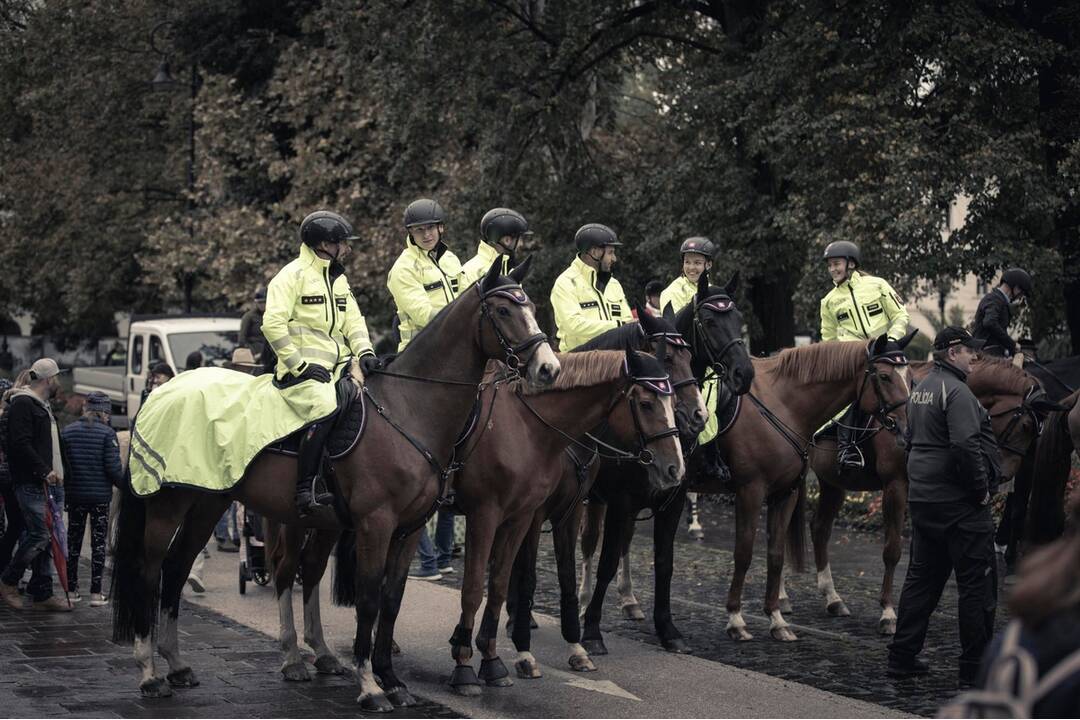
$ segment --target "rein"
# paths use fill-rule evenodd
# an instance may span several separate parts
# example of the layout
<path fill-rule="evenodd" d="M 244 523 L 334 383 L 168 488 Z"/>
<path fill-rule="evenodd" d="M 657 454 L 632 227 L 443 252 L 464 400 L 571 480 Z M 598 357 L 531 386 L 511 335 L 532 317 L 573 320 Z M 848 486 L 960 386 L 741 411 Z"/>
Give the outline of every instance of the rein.
<path fill-rule="evenodd" d="M 692 334 L 695 347 L 700 343 L 711 369 L 719 381 L 726 380 L 728 369 L 723 360 L 733 347 L 745 345 L 741 337 L 732 338 L 717 351 L 713 345 L 708 333 L 704 329 L 700 316 L 700 309 L 706 307 L 716 312 L 727 312 L 734 308 L 734 301 L 727 294 L 716 294 L 695 302 L 693 314 Z"/>
<path fill-rule="evenodd" d="M 1024 416 L 1029 416 L 1033 421 L 1036 430 L 1035 437 L 1041 436 L 1044 428 L 1043 418 L 1039 414 L 1030 404 L 1030 399 L 1040 391 L 1039 386 L 1032 386 L 1018 405 L 989 415 L 991 419 L 1002 417 L 1011 413 L 1011 417 L 998 441 L 999 448 L 1021 457 L 1026 456 L 1028 450 L 1021 450 L 1009 444 L 1009 439 Z"/>

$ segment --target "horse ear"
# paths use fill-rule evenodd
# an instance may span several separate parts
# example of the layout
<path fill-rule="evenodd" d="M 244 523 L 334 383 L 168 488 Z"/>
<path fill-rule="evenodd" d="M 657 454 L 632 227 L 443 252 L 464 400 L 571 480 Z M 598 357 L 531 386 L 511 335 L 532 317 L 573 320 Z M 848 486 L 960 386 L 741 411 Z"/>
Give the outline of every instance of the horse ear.
<path fill-rule="evenodd" d="M 873 341 L 871 348 L 871 356 L 877 356 L 881 355 L 887 351 L 889 340 L 887 334 L 882 334 Z"/>
<path fill-rule="evenodd" d="M 699 302 L 703 301 L 709 297 L 709 290 L 710 286 L 707 272 L 702 272 L 698 279 L 697 300 Z"/>
<path fill-rule="evenodd" d="M 640 305 L 635 304 L 634 308 L 636 312 L 639 323 L 643 330 L 645 335 L 650 335 L 662 332 L 662 328 L 654 317 L 643 309 Z"/>
<path fill-rule="evenodd" d="M 905 336 L 895 342 L 902 351 L 911 341 L 918 332 L 918 328 L 912 328 Z"/>
<path fill-rule="evenodd" d="M 634 369 L 636 362 L 636 357 L 635 352 L 628 342 L 624 347 L 625 357 L 625 364 L 628 375 L 634 376 Z"/>
<path fill-rule="evenodd" d="M 738 287 L 740 277 L 740 273 L 737 269 L 725 287 L 725 291 L 728 297 L 734 298 L 735 293 Z"/>
<path fill-rule="evenodd" d="M 494 285 L 501 274 L 502 266 L 502 259 L 499 255 L 492 264 L 481 282 L 481 290 L 485 292 L 489 291 Z"/>
<path fill-rule="evenodd" d="M 664 307 L 662 313 L 663 318 L 667 321 L 673 325 L 675 325 L 676 321 L 676 313 L 671 302 L 668 302 Z"/>
<path fill-rule="evenodd" d="M 509 276 L 516 281 L 519 285 L 523 283 L 524 278 L 528 275 L 531 267 L 532 255 L 530 255 L 521 262 L 510 271 Z"/>

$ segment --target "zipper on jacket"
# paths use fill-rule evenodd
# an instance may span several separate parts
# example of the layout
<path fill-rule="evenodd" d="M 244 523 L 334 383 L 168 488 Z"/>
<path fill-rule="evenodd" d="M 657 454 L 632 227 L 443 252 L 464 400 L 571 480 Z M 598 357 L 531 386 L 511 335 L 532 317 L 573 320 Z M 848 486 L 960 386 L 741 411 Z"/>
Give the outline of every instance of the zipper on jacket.
<path fill-rule="evenodd" d="M 336 320 L 336 305 L 331 283 L 329 277 L 329 271 L 330 267 L 328 264 L 324 271 L 324 279 L 328 293 L 328 304 L 331 306 L 325 314 L 329 316 L 329 323 L 328 337 L 335 342 L 335 355 L 340 361 L 340 347 L 333 335 L 333 331 Z"/>
<path fill-rule="evenodd" d="M 865 339 L 869 339 L 869 336 L 863 323 L 862 317 L 859 311 L 859 307 L 855 297 L 854 292 L 849 279 L 848 281 L 850 297 L 851 297 L 854 311 L 863 335 Z"/>
<path fill-rule="evenodd" d="M 609 313 L 608 313 L 606 301 L 603 294 L 596 285 L 595 283 L 597 276 L 595 269 L 594 268 L 592 282 L 590 283 L 594 291 L 597 294 L 599 301 L 598 307 L 601 315 L 601 319 L 606 320 L 610 320 L 611 318 Z"/>
<path fill-rule="evenodd" d="M 430 261 L 431 260 L 435 267 L 443 277 L 443 286 L 444 298 L 448 304 L 456 298 L 449 296 L 452 291 L 450 284 L 450 279 L 443 270 L 437 260 L 432 258 L 429 253 L 425 253 Z"/>

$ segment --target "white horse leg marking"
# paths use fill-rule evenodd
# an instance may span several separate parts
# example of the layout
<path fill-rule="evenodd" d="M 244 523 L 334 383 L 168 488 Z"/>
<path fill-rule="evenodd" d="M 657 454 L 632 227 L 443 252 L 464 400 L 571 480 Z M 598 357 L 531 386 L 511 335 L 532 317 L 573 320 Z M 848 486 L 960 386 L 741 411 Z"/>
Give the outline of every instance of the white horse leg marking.
<path fill-rule="evenodd" d="M 617 589 L 620 596 L 620 607 L 639 604 L 633 592 L 632 579 L 631 563 L 629 551 L 621 556 L 617 584 Z"/>
<path fill-rule="evenodd" d="M 842 601 L 834 586 L 833 579 L 831 572 L 831 565 L 827 564 L 824 569 L 817 573 L 817 587 L 824 597 L 827 606 L 832 605 L 833 603 Z"/>
<path fill-rule="evenodd" d="M 282 668 L 297 664 L 302 664 L 303 660 L 298 648 L 292 601 L 292 592 L 287 588 L 278 597 L 279 623 L 279 638 L 280 646 L 284 654 Z"/>
<path fill-rule="evenodd" d="M 585 657 L 589 656 L 587 652 L 580 643 L 568 643 L 568 651 L 570 657 Z"/>
<path fill-rule="evenodd" d="M 154 644 L 151 636 L 136 636 L 134 644 L 134 657 L 138 666 L 141 671 L 141 683 L 155 679 L 154 652 Z"/>
<path fill-rule="evenodd" d="M 585 608 L 591 600 L 593 592 L 593 578 L 592 574 L 593 568 L 593 556 L 583 558 L 581 580 L 579 587 L 579 603 L 581 612 L 584 613 Z"/>
<path fill-rule="evenodd" d="M 171 616 L 170 612 L 162 611 L 159 628 L 158 652 L 168 662 L 170 674 L 189 667 L 181 661 L 178 643 L 177 619 Z"/>
<path fill-rule="evenodd" d="M 334 654 L 325 641 L 321 619 L 321 614 L 319 592 L 319 587 L 315 586 L 312 591 L 309 598 L 304 603 L 304 641 L 315 653 L 316 657 L 331 656 Z"/>
<path fill-rule="evenodd" d="M 518 651 L 518 661 L 528 663 L 533 666 L 537 665 L 537 661 L 531 652 L 527 651 Z"/>
<path fill-rule="evenodd" d="M 737 629 L 742 629 L 746 628 L 746 622 L 742 615 L 741 611 L 737 611 L 729 614 L 728 622 L 726 626 L 726 630 Z"/>
<path fill-rule="evenodd" d="M 372 671 L 369 659 L 365 659 L 357 665 L 356 674 L 360 682 L 360 694 L 357 699 L 358 702 L 368 697 L 372 697 L 384 694 L 376 681 Z"/>
<path fill-rule="evenodd" d="M 787 628 L 789 625 L 782 615 L 780 611 L 777 609 L 770 614 L 770 631 L 779 628 Z"/>
<path fill-rule="evenodd" d="M 703 530 L 699 516 L 698 493 L 689 491 L 686 495 L 690 505 L 690 523 L 688 529 L 689 533 L 702 532 Z"/>
<path fill-rule="evenodd" d="M 897 621 L 897 613 L 892 605 L 884 606 L 880 620 L 881 621 Z"/>

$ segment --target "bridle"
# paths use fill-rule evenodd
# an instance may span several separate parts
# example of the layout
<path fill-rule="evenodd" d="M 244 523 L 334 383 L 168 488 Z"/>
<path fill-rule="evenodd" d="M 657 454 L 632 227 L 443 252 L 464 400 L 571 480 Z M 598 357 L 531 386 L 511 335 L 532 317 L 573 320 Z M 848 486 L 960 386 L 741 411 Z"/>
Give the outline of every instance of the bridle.
<path fill-rule="evenodd" d="M 482 325 L 484 317 L 489 320 L 496 337 L 505 354 L 504 362 L 510 370 L 517 371 L 522 363 L 520 354 L 531 349 L 535 353 L 538 346 L 548 341 L 547 335 L 542 332 L 535 333 L 516 345 L 512 345 L 503 332 L 496 321 L 488 299 L 494 297 L 501 297 L 521 306 L 527 305 L 529 300 L 521 285 L 505 285 L 486 291 L 481 290 L 481 283 L 477 281 L 475 285 L 481 304 L 481 315 L 478 322 Z"/>
<path fill-rule="evenodd" d="M 728 368 L 723 360 L 734 347 L 745 345 L 742 337 L 738 336 L 731 339 L 718 350 L 714 346 L 710 337 L 703 327 L 700 315 L 700 311 L 705 308 L 720 313 L 730 312 L 735 306 L 734 300 L 726 294 L 719 293 L 695 302 L 692 328 L 695 342 L 700 344 L 710 367 L 719 381 L 723 382 L 727 378 Z"/>
<path fill-rule="evenodd" d="M 692 353 L 692 346 L 683 337 L 679 332 L 657 332 L 651 334 L 645 335 L 645 340 L 650 343 L 665 342 L 670 347 L 683 348 Z M 691 372 L 688 377 L 677 380 L 669 380 L 672 390 L 677 392 L 681 388 L 692 384 L 696 385 L 698 381 Z"/>
<path fill-rule="evenodd" d="M 1027 391 L 1019 404 L 1013 407 L 988 415 L 992 419 L 1012 414 L 1003 432 L 998 438 L 998 445 L 1001 450 L 1007 451 L 1021 457 L 1026 455 L 1028 451 L 1019 449 L 1009 444 L 1009 439 L 1016 430 L 1021 420 L 1026 416 L 1032 419 L 1035 429 L 1035 438 L 1041 436 L 1044 426 L 1043 418 L 1031 404 L 1034 399 L 1044 394 L 1041 388 L 1037 385 L 1032 385 Z"/>
<path fill-rule="evenodd" d="M 873 388 L 878 405 L 876 409 L 870 413 L 871 417 L 877 420 L 881 429 L 884 429 L 900 437 L 902 431 L 897 420 L 892 414 L 896 410 L 906 405 L 907 399 L 898 400 L 891 403 L 886 400 L 874 365 L 880 362 L 899 367 L 908 366 L 908 361 L 903 351 L 899 349 L 886 351 L 878 354 L 872 354 L 872 344 L 867 345 L 867 366 L 864 372 L 864 377 L 855 401 L 855 407 L 861 407 L 862 398 L 868 379 Z"/>

